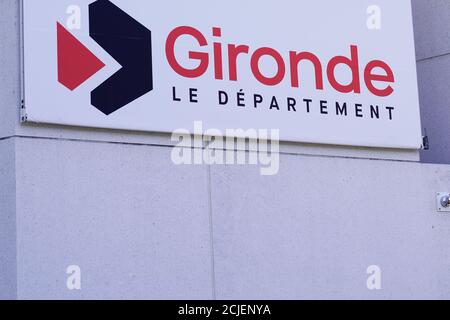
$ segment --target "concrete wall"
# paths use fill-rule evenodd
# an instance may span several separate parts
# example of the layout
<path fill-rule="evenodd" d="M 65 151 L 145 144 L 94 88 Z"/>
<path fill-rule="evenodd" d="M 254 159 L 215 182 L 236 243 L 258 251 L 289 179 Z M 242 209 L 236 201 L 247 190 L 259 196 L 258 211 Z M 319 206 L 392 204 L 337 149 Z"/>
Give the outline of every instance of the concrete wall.
<path fill-rule="evenodd" d="M 16 247 L 16 201 L 15 161 L 14 157 L 15 153 L 15 148 L 14 141 L 0 139 L 0 299 L 12 299 L 17 297 L 17 280 Z"/>
<path fill-rule="evenodd" d="M 282 154 L 280 175 L 272 177 L 261 177 L 258 167 L 236 166 L 173 166 L 169 160 L 171 148 L 58 140 L 20 138 L 16 140 L 17 248 L 18 297 L 25 299 L 55 298 L 59 299 L 136 298 L 245 299 L 316 298 L 450 298 L 449 249 L 450 215 L 436 213 L 435 192 L 447 190 L 450 183 L 450 167 L 398 161 L 368 160 Z M 370 292 L 366 286 L 366 268 L 371 265 L 381 266 L 383 273 L 383 290 Z M 70 265 L 79 265 L 82 270 L 82 291 L 69 291 L 66 287 L 65 269 Z"/>
<path fill-rule="evenodd" d="M 450 261 L 450 216 L 436 213 L 435 192 L 450 191 L 450 166 L 416 163 L 418 152 L 294 144 L 282 144 L 280 173 L 273 177 L 261 177 L 257 166 L 174 166 L 170 160 L 171 144 L 167 135 L 161 135 L 55 126 L 23 125 L 19 122 L 20 86 L 18 0 L 0 0 L 0 139 L 0 192 L 1 252 L 0 298 L 41 299 L 154 298 L 190 299 L 239 298 L 450 298 L 450 276 L 447 269 Z M 433 84 L 438 78 L 445 80 L 448 74 L 443 58 L 429 58 L 445 51 L 446 39 L 447 1 L 414 1 L 422 111 L 432 146 L 430 152 L 421 154 L 424 160 L 450 159 L 435 151 L 436 136 L 440 127 L 430 120 L 435 113 L 428 107 L 431 99 L 445 111 L 446 89 Z M 368 265 L 379 265 L 383 272 L 383 290 L 370 292 L 366 286 Z M 66 267 L 77 264 L 82 270 L 82 291 L 69 291 L 66 286 Z M 428 37 L 426 29 L 436 33 Z"/>
<path fill-rule="evenodd" d="M 168 162 L 170 148 L 101 143 L 23 138 L 16 141 L 18 298 L 204 298 L 259 298 L 263 299 L 296 298 L 450 298 L 449 252 L 450 216 L 436 213 L 434 192 L 447 190 L 450 183 L 450 167 L 405 162 L 290 155 L 282 155 L 280 175 L 262 178 L 257 167 L 216 166 L 176 167 Z M 366 268 L 374 263 L 383 269 L 383 290 L 370 292 L 366 286 Z M 74 263 L 82 268 L 83 286 L 81 291 L 67 291 L 65 268 Z"/>
<path fill-rule="evenodd" d="M 0 299 L 12 299 L 17 297 L 16 254 L 16 227 L 15 152 L 14 129 L 18 112 L 18 100 L 20 96 L 19 75 L 18 69 L 19 63 L 19 36 L 17 14 L 17 3 L 13 1 L 0 1 L 0 114 Z"/>
<path fill-rule="evenodd" d="M 17 225 L 18 275 L 18 298 L 152 298 L 177 299 L 181 298 L 208 299 L 212 298 L 212 257 L 210 239 L 210 217 L 207 175 L 206 167 L 176 167 L 169 162 L 170 148 L 69 141 L 24 138 L 17 140 L 17 210 L 18 214 Z M 66 268 L 70 265 L 80 265 L 83 277 L 82 290 L 78 292 L 70 292 L 66 287 Z"/>
<path fill-rule="evenodd" d="M 448 138 L 450 133 L 450 92 L 449 88 L 450 72 L 450 21 L 450 2 L 446 0 L 433 0 L 429 1 L 419 0 L 412 0 L 415 25 L 416 52 L 418 64 L 418 73 L 420 98 L 423 128 L 429 138 L 430 150 L 421 152 L 422 162 L 450 164 L 450 142 Z"/>
<path fill-rule="evenodd" d="M 450 216 L 437 214 L 434 191 L 448 188 L 450 181 L 450 167 L 412 163 L 283 155 L 280 174 L 270 178 L 259 176 L 257 170 L 235 167 L 215 167 L 212 172 L 212 201 L 214 228 L 214 246 L 218 297 L 228 299 L 245 298 L 264 299 L 336 299 L 450 298 L 450 277 L 448 271 L 450 260 L 449 242 Z M 383 271 L 382 291 L 369 291 L 366 286 L 366 267 L 377 264 Z"/>

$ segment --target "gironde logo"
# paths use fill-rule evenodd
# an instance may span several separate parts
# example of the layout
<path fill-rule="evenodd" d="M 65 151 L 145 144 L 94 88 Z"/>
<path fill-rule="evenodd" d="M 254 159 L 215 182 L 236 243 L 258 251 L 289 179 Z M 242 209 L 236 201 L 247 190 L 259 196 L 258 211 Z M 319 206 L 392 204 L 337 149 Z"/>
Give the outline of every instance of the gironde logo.
<path fill-rule="evenodd" d="M 324 59 L 319 55 L 309 51 L 299 50 L 280 51 L 271 47 L 248 44 L 222 43 L 228 40 L 228 35 L 218 26 L 213 27 L 209 36 L 193 26 L 177 26 L 168 33 L 165 43 L 165 55 L 170 69 L 179 76 L 186 79 L 209 77 L 221 83 L 243 82 L 246 73 L 252 77 L 249 83 L 267 87 L 287 86 L 304 90 L 308 73 L 304 73 L 305 63 L 312 65 L 314 72 L 309 74 L 315 84 L 312 90 L 344 94 L 363 95 L 365 91 L 375 97 L 386 98 L 394 94 L 396 87 L 396 78 L 390 65 L 382 60 L 376 59 L 361 64 L 359 45 L 353 44 L 349 46 L 349 55 L 333 55 Z M 149 92 L 153 89 L 152 69 L 152 32 L 109 0 L 97 0 L 89 5 L 89 36 L 123 67 L 91 92 L 91 104 L 106 115 L 113 113 Z M 104 63 L 58 22 L 58 67 L 59 81 L 70 90 L 74 90 L 104 67 Z M 256 92 L 250 94 L 242 89 L 236 95 L 236 103 L 238 107 L 253 105 L 253 109 L 259 109 L 263 103 L 269 106 L 269 111 L 280 110 L 280 101 L 284 100 L 287 112 L 295 112 L 302 102 L 307 112 L 311 113 L 311 105 L 320 105 L 320 113 L 328 116 L 330 105 L 336 105 L 336 115 L 348 117 L 349 113 L 348 107 L 352 102 L 332 102 L 322 99 L 316 102 L 312 99 L 274 96 L 267 98 Z M 217 105 L 222 108 L 231 104 L 231 94 L 224 88 L 217 91 Z M 189 102 L 195 104 L 199 103 L 201 88 L 191 87 L 189 91 Z M 371 119 L 380 119 L 380 107 L 374 103 L 368 106 Z M 270 76 L 261 61 L 271 59 L 275 66 L 275 73 Z M 395 106 L 387 105 L 383 109 L 391 122 L 394 118 Z M 364 118 L 362 104 L 354 103 L 355 118 Z M 180 90 L 172 86 L 172 102 L 181 102 Z M 182 39 L 190 39 L 193 46 L 186 51 L 186 46 L 177 46 Z M 342 80 L 342 68 L 349 70 L 350 80 Z M 186 66 L 186 58 L 196 66 Z"/>
<path fill-rule="evenodd" d="M 89 35 L 96 42 L 123 67 L 91 92 L 91 104 L 105 115 L 109 115 L 125 106 L 149 92 L 153 89 L 151 31 L 114 4 L 108 0 L 98 0 L 89 5 Z M 106 65 L 62 25 L 57 22 L 58 81 L 67 88 L 73 91 L 103 68 Z"/>

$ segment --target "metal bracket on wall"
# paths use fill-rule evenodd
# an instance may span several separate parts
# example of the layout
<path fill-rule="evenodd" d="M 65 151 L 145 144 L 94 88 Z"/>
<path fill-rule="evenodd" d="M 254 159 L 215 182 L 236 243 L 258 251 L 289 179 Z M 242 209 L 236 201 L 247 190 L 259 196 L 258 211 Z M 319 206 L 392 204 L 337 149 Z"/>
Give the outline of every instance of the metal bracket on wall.
<path fill-rule="evenodd" d="M 20 120 L 22 123 L 27 121 L 28 116 L 27 115 L 25 107 L 25 103 L 23 99 L 22 99 L 21 103 L 20 116 Z"/>
<path fill-rule="evenodd" d="M 437 194 L 436 200 L 437 202 L 437 211 L 440 212 L 450 212 L 450 193 L 448 192 L 440 192 L 438 193 Z"/>
<path fill-rule="evenodd" d="M 422 149 L 426 151 L 429 150 L 430 146 L 429 148 L 429 140 L 428 136 L 423 136 L 423 140 Z"/>

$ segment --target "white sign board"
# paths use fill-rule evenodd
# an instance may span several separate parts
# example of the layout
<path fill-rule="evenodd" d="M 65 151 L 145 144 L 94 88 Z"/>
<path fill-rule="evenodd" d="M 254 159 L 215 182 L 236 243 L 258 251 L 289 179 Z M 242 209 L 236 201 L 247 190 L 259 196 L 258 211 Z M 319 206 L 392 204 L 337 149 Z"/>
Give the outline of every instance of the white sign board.
<path fill-rule="evenodd" d="M 23 0 L 24 86 L 24 121 L 92 127 L 159 132 L 170 132 L 183 128 L 192 130 L 195 121 L 203 121 L 203 128 L 232 129 L 280 129 L 281 140 L 311 143 L 419 149 L 422 145 L 411 6 L 409 0 L 378 0 L 374 6 L 373 1 L 359 0 L 332 1 L 328 0 L 231 0 L 223 1 L 201 0 L 132 1 L 128 0 Z"/>

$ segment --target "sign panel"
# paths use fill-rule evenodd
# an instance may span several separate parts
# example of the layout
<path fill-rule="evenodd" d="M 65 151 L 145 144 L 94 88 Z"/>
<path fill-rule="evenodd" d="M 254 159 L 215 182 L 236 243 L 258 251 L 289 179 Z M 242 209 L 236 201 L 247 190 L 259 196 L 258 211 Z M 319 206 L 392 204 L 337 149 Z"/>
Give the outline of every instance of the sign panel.
<path fill-rule="evenodd" d="M 281 140 L 311 143 L 419 149 L 422 144 L 417 84 L 411 5 L 409 0 L 379 0 L 375 6 L 372 1 L 360 0 L 331 1 L 327 0 L 229 0 L 225 1 L 195 0 L 190 1 L 168 0 L 163 2 L 128 0 L 23 0 L 24 88 L 25 109 L 23 120 L 32 122 L 145 131 L 170 132 L 182 128 L 193 130 L 194 121 L 203 121 L 203 128 L 230 129 L 279 129 Z"/>

